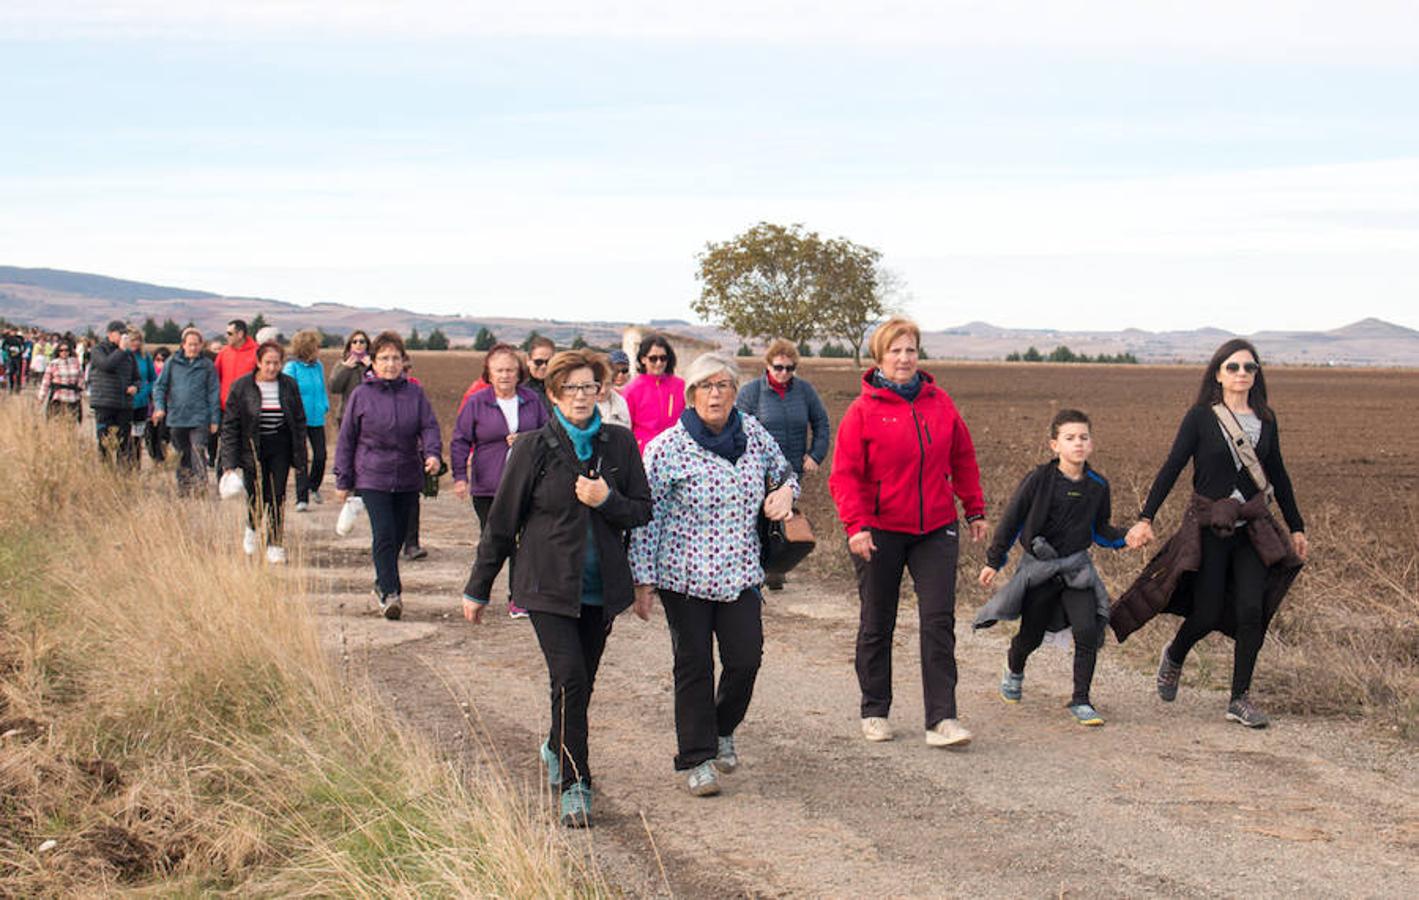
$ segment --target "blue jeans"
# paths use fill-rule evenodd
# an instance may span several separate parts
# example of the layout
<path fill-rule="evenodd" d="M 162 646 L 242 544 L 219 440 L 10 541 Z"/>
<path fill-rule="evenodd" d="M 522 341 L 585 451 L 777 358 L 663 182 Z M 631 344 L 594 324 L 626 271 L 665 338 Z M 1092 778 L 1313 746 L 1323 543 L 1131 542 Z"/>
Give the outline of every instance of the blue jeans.
<path fill-rule="evenodd" d="M 358 491 L 369 517 L 372 536 L 372 554 L 379 594 L 384 597 L 403 593 L 398 568 L 398 554 L 405 541 L 412 507 L 418 502 L 419 491 L 394 492 L 363 489 Z"/>

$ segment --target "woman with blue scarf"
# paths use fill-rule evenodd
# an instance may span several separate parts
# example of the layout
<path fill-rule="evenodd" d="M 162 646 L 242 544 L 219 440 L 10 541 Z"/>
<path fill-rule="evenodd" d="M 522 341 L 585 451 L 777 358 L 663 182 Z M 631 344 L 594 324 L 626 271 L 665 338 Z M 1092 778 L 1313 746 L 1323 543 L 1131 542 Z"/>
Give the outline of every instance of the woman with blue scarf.
<path fill-rule="evenodd" d="M 687 407 L 676 423 L 646 444 L 646 467 L 654 503 L 652 520 L 632 536 L 631 565 L 637 587 L 637 613 L 645 618 L 657 592 L 663 604 L 672 639 L 675 690 L 674 701 L 678 751 L 673 764 L 696 797 L 719 793 L 718 775 L 739 767 L 733 733 L 745 717 L 760 665 L 763 643 L 759 511 L 775 521 L 789 518 L 799 481 L 773 437 L 758 421 L 734 408 L 740 375 L 734 358 L 711 352 L 696 358 L 685 374 Z M 713 645 L 717 638 L 722 672 L 715 684 Z"/>
<path fill-rule="evenodd" d="M 628 532 L 651 519 L 651 494 L 634 437 L 628 428 L 602 423 L 595 403 L 610 374 L 603 356 L 586 350 L 562 352 L 551 359 L 545 379 L 547 395 L 554 405 L 551 422 L 514 442 L 483 529 L 475 562 L 463 595 L 463 613 L 470 622 L 481 623 L 497 573 L 515 549 L 519 559 L 511 592 L 528 612 L 548 667 L 551 691 L 551 725 L 540 752 L 552 788 L 560 790 L 561 821 L 571 828 L 591 825 L 592 782 L 588 756 L 588 706 L 601 657 L 615 617 L 634 603 L 633 583 L 626 550 Z"/>

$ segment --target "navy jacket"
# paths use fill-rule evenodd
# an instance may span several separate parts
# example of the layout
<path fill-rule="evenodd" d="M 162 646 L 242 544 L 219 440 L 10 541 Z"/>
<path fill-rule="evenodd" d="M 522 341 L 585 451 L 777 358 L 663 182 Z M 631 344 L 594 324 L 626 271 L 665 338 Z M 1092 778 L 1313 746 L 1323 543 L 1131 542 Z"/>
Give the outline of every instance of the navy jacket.
<path fill-rule="evenodd" d="M 736 407 L 757 419 L 775 440 L 796 474 L 802 475 L 804 455 L 809 455 L 821 466 L 829 450 L 830 426 L 827 411 L 813 386 L 797 376 L 790 381 L 782 399 L 768 383 L 765 374 L 743 386 L 736 398 Z M 812 435 L 811 445 L 807 442 L 810 428 Z"/>

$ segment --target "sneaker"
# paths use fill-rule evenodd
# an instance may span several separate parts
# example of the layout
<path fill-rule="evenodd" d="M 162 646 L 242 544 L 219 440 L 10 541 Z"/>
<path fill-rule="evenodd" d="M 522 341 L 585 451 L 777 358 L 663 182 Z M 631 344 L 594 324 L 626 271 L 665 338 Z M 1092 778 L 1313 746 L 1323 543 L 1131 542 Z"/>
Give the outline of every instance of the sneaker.
<path fill-rule="evenodd" d="M 1182 669 L 1182 665 L 1173 662 L 1168 654 L 1169 645 L 1165 645 L 1161 655 L 1157 675 L 1156 684 L 1159 697 L 1166 702 L 1172 702 L 1177 696 Z"/>
<path fill-rule="evenodd" d="M 1007 668 L 1002 675 L 999 688 L 1002 699 L 1008 703 L 1019 703 L 1022 699 L 1023 673 L 1017 674 Z"/>
<path fill-rule="evenodd" d="M 428 551 L 417 545 L 413 545 L 404 547 L 403 554 L 406 559 L 413 560 L 420 560 L 428 557 Z"/>
<path fill-rule="evenodd" d="M 1090 703 L 1071 704 L 1068 708 L 1078 724 L 1085 726 L 1095 727 L 1103 725 L 1105 720 L 1100 716 Z"/>
<path fill-rule="evenodd" d="M 391 594 L 385 597 L 381 597 L 379 603 L 383 617 L 388 620 L 394 621 L 400 619 L 402 615 L 402 601 L 399 594 Z"/>
<path fill-rule="evenodd" d="M 529 618 L 529 614 L 527 610 L 509 601 L 508 604 L 508 615 L 510 619 L 525 619 Z"/>
<path fill-rule="evenodd" d="M 336 527 L 337 534 L 341 536 L 348 536 L 353 530 L 359 515 L 363 510 L 363 500 L 357 496 L 351 496 L 345 502 L 337 518 Z"/>
<path fill-rule="evenodd" d="M 892 740 L 894 736 L 892 728 L 887 718 L 883 717 L 864 717 L 861 721 L 861 727 L 863 735 L 869 742 L 883 742 Z"/>
<path fill-rule="evenodd" d="M 962 747 L 968 745 L 972 738 L 972 733 L 958 723 L 958 719 L 948 718 L 940 721 L 926 731 L 925 736 L 926 743 L 930 746 L 943 747 Z"/>
<path fill-rule="evenodd" d="M 732 734 L 731 736 L 719 736 L 718 741 L 718 752 L 716 757 L 712 762 L 719 772 L 725 774 L 731 773 L 737 769 L 739 762 Z"/>
<path fill-rule="evenodd" d="M 283 547 L 275 545 L 268 545 L 266 552 L 266 558 L 268 563 L 273 564 L 285 564 L 287 561 L 287 554 Z"/>
<path fill-rule="evenodd" d="M 244 528 L 243 541 L 243 550 L 246 555 L 251 556 L 256 554 L 259 546 L 258 538 L 256 530 L 248 526 Z"/>
<path fill-rule="evenodd" d="M 783 574 L 777 573 L 770 573 L 765 575 L 765 587 L 771 591 L 782 591 L 785 585 L 785 578 Z"/>
<path fill-rule="evenodd" d="M 561 812 L 561 823 L 567 828 L 583 828 L 592 826 L 591 810 L 592 790 L 585 781 L 579 781 L 562 791 L 560 800 Z"/>
<path fill-rule="evenodd" d="M 309 494 L 309 501 L 318 505 L 323 504 L 324 500 L 319 490 L 312 490 Z"/>
<path fill-rule="evenodd" d="M 1248 694 L 1245 694 L 1230 701 L 1226 713 L 1226 719 L 1239 723 L 1248 728 L 1264 728 L 1268 726 L 1269 718 L 1250 699 Z"/>
<path fill-rule="evenodd" d="M 305 501 L 299 501 L 295 504 L 294 508 L 296 512 L 301 513 L 307 512 L 309 508 L 309 504 Z"/>
<path fill-rule="evenodd" d="M 721 792 L 718 780 L 718 774 L 712 762 L 706 761 L 690 770 L 687 781 L 688 790 L 692 795 L 702 797 L 715 795 Z"/>
<path fill-rule="evenodd" d="M 545 740 L 539 749 L 539 758 L 547 770 L 549 788 L 558 788 L 562 782 L 559 756 L 551 750 L 549 740 Z"/>

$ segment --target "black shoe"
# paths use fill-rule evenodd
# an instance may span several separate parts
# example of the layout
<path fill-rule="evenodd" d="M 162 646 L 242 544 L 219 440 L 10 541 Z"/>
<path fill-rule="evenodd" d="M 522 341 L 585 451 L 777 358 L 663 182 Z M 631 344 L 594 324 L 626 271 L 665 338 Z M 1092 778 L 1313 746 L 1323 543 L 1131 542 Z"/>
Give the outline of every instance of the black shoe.
<path fill-rule="evenodd" d="M 404 547 L 403 555 L 406 559 L 413 560 L 420 560 L 428 557 L 428 551 L 417 545 Z"/>
<path fill-rule="evenodd" d="M 1269 723 L 1269 718 L 1250 700 L 1249 695 L 1245 694 L 1230 701 L 1225 717 L 1229 720 L 1237 722 L 1248 728 L 1265 728 Z"/>
<path fill-rule="evenodd" d="M 766 573 L 765 582 L 765 587 L 771 591 L 780 591 L 784 588 L 785 582 L 785 578 L 783 574 Z"/>

